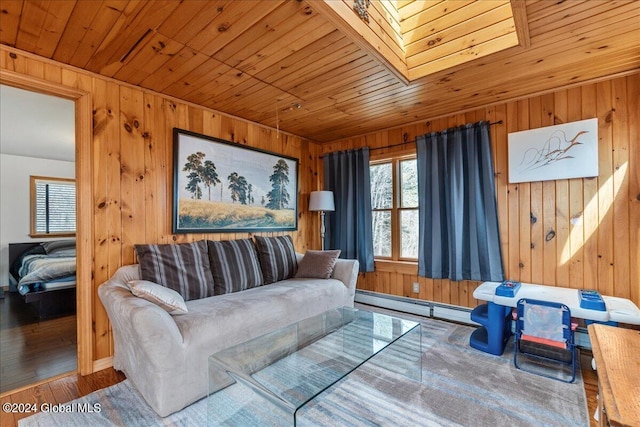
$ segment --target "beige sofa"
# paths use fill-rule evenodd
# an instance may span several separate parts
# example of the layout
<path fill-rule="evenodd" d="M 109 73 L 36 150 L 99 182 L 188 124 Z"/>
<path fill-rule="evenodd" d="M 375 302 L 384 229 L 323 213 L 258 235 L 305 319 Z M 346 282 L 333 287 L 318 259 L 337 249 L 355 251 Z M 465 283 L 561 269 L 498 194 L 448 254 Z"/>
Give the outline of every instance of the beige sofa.
<path fill-rule="evenodd" d="M 233 293 L 187 301 L 188 313 L 173 316 L 155 304 L 132 294 L 127 285 L 129 281 L 139 279 L 138 265 L 122 266 L 112 278 L 99 287 L 98 293 L 111 321 L 115 345 L 114 368 L 123 372 L 160 416 L 167 416 L 206 396 L 208 387 L 208 357 L 213 353 L 336 307 L 353 306 L 359 261 L 338 259 L 330 279 L 313 279 L 293 278 Z M 299 262 L 303 255 L 296 254 Z"/>

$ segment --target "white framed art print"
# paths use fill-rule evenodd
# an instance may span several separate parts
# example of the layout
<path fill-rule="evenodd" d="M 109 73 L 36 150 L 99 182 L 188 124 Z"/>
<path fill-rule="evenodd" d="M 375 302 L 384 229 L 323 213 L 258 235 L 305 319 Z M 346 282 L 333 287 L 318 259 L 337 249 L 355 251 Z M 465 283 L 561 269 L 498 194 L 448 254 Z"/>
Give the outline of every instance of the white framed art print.
<path fill-rule="evenodd" d="M 598 176 L 598 119 L 595 118 L 514 133 L 508 133 L 509 182 L 513 183 L 591 177 Z"/>

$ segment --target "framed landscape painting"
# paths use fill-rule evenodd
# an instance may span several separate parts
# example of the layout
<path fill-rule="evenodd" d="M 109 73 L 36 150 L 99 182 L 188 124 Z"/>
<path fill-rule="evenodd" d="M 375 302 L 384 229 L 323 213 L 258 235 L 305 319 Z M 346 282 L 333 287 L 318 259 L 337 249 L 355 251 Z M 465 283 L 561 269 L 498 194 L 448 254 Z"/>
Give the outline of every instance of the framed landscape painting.
<path fill-rule="evenodd" d="M 297 230 L 298 193 L 298 159 L 175 128 L 173 132 L 174 152 L 174 172 L 173 233 L 201 233 L 287 231 Z"/>

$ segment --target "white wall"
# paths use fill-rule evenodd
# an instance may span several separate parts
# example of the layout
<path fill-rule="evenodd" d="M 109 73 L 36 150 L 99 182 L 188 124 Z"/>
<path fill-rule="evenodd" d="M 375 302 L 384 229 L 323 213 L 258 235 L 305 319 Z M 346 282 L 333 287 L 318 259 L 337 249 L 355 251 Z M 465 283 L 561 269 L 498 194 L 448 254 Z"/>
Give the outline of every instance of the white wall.
<path fill-rule="evenodd" d="M 0 287 L 9 285 L 8 244 L 33 241 L 42 239 L 33 239 L 29 237 L 30 227 L 30 175 L 65 178 L 75 178 L 75 162 L 43 159 L 4 154 L 0 154 Z"/>

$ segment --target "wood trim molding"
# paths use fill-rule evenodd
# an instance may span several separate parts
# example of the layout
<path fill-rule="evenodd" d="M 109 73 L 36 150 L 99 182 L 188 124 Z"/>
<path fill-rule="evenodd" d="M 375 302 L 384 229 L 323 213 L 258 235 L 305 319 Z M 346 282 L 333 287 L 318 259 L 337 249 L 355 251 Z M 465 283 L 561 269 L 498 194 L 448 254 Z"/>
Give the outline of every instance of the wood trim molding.
<path fill-rule="evenodd" d="M 520 47 L 529 48 L 531 44 L 526 8 L 526 4 L 524 0 L 512 0 L 510 1 L 519 43 Z"/>
<path fill-rule="evenodd" d="M 42 176 L 30 175 L 30 231 L 29 236 L 32 238 L 44 238 L 75 237 L 75 232 L 65 232 L 39 233 L 37 230 L 37 211 L 36 207 L 37 201 L 37 196 L 36 189 L 37 181 L 41 181 L 66 183 L 75 186 L 75 179 Z"/>
<path fill-rule="evenodd" d="M 77 251 L 77 287 L 76 291 L 77 299 L 78 370 L 81 375 L 86 375 L 93 372 L 92 318 L 93 296 L 92 268 L 93 252 L 92 232 L 93 228 L 92 193 L 92 97 L 89 92 L 79 89 L 46 81 L 26 75 L 6 70 L 0 70 L 0 83 L 19 88 L 44 94 L 65 98 L 75 102 L 76 156 L 77 208 L 77 229 L 76 233 Z"/>
<path fill-rule="evenodd" d="M 88 94 L 87 92 L 81 91 L 75 88 L 54 83 L 27 75 L 4 69 L 0 69 L 0 83 L 19 88 L 44 94 L 63 98 L 75 101 L 82 96 Z"/>
<path fill-rule="evenodd" d="M 375 270 L 377 271 L 384 272 L 399 273 L 403 274 L 416 275 L 418 274 L 418 263 L 416 262 L 403 261 L 383 260 L 377 259 L 379 260 L 375 260 Z"/>
<path fill-rule="evenodd" d="M 408 148 L 401 146 L 390 148 L 384 147 L 389 151 L 379 152 L 375 152 L 375 151 L 370 154 L 370 161 L 373 162 L 385 160 L 392 158 L 404 158 L 402 157 L 410 158 L 416 156 L 416 151 L 415 146 Z M 415 144 L 415 140 L 410 142 Z M 373 151 L 370 148 L 370 152 Z M 374 150 L 378 147 L 376 147 L 373 149 Z"/>
<path fill-rule="evenodd" d="M 93 172 L 92 161 L 93 155 L 92 144 L 93 126 L 92 97 L 90 93 L 83 93 L 83 95 L 76 99 L 76 165 L 77 217 L 76 242 L 78 254 L 76 275 L 78 284 L 83 286 L 77 286 L 78 355 L 78 367 L 81 375 L 86 375 L 93 372 L 93 342 L 92 309 L 94 304 L 93 297 L 95 293 L 93 287 L 93 218 Z"/>
<path fill-rule="evenodd" d="M 111 368 L 113 365 L 113 356 L 109 356 L 95 361 L 93 363 L 93 372 L 97 372 L 104 369 Z"/>

